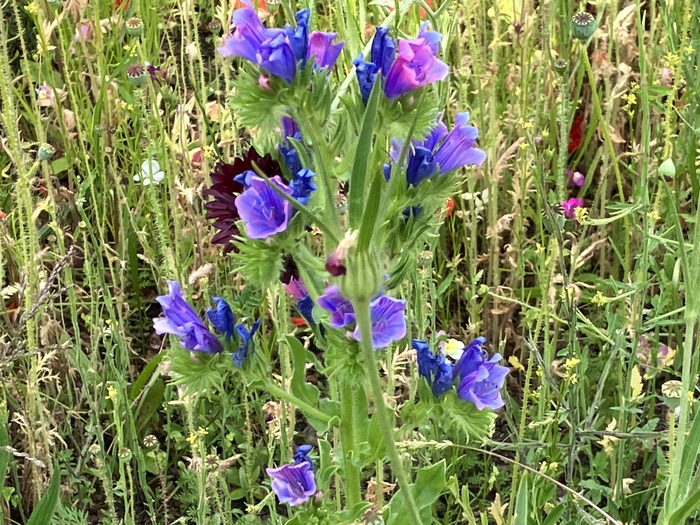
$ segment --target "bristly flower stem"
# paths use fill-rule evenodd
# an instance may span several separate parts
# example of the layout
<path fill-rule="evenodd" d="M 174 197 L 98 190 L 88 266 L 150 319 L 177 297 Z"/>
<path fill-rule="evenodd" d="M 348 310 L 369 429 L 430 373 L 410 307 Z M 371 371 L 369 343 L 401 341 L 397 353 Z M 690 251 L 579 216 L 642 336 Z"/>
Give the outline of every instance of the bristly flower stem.
<path fill-rule="evenodd" d="M 347 507 L 349 510 L 362 501 L 361 494 L 361 483 L 360 470 L 352 461 L 356 459 L 357 449 L 356 437 L 357 416 L 355 404 L 355 392 L 353 386 L 347 380 L 341 383 L 341 413 L 340 430 L 343 453 L 343 471 L 345 479 L 345 491 Z"/>
<path fill-rule="evenodd" d="M 422 525 L 418 507 L 415 501 L 409 478 L 406 473 L 397 450 L 394 438 L 395 430 L 390 419 L 384 400 L 384 395 L 377 366 L 375 352 L 372 346 L 370 307 L 369 300 L 352 302 L 361 338 L 360 345 L 364 360 L 367 376 L 369 380 L 374 400 L 376 414 L 378 418 L 387 453 L 391 463 L 392 470 L 404 495 L 404 499 L 407 505 L 408 516 L 412 525 Z"/>

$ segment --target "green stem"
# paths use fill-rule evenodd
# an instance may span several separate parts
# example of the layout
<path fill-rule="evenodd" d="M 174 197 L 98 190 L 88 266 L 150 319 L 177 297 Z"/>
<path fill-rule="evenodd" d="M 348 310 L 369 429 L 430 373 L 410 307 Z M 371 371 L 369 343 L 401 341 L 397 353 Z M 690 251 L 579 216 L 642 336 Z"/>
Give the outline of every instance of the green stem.
<path fill-rule="evenodd" d="M 296 406 L 300 410 L 308 415 L 325 423 L 330 423 L 332 418 L 311 405 L 301 400 L 292 394 L 269 381 L 265 381 L 259 388 L 267 390 L 271 394 L 280 398 Z"/>
<path fill-rule="evenodd" d="M 361 486 L 360 471 L 353 462 L 357 451 L 355 436 L 356 419 L 355 398 L 355 390 L 351 384 L 344 382 L 341 386 L 341 412 L 340 431 L 343 453 L 343 470 L 345 478 L 345 488 L 347 504 L 347 508 L 351 509 L 361 502 Z"/>
<path fill-rule="evenodd" d="M 365 367 L 372 391 L 376 414 L 379 419 L 381 431 L 394 474 L 403 493 L 407 508 L 408 517 L 412 525 L 422 525 L 419 510 L 416 504 L 409 479 L 404 469 L 395 444 L 394 436 L 395 430 L 390 419 L 385 403 L 374 351 L 371 341 L 371 319 L 368 299 L 361 301 L 352 301 L 361 337 L 360 346 L 365 362 Z"/>

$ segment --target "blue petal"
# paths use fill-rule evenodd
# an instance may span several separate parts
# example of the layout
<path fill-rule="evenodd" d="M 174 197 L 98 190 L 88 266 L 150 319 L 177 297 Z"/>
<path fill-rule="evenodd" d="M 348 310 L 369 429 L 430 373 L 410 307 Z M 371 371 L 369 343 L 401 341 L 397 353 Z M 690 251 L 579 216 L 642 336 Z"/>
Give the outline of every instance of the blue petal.
<path fill-rule="evenodd" d="M 229 305 L 224 299 L 217 297 L 213 297 L 216 307 L 207 309 L 206 314 L 211 323 L 218 332 L 226 336 L 227 342 L 234 334 L 234 330 L 235 318 Z"/>

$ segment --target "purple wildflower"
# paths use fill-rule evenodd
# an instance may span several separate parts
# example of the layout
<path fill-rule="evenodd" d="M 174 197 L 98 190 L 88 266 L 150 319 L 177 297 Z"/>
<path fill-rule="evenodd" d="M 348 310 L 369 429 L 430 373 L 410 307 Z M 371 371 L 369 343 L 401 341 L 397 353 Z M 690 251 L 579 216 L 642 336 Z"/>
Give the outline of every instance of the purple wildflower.
<path fill-rule="evenodd" d="M 501 396 L 500 391 L 509 372 L 508 368 L 497 364 L 501 359 L 500 354 L 495 354 L 491 359 L 487 360 L 487 356 L 482 347 L 486 338 L 480 337 L 470 343 L 464 351 L 461 358 L 453 368 L 452 373 L 453 380 L 459 380 L 457 394 L 459 398 L 473 403 L 479 411 L 488 408 L 495 410 L 505 405 Z"/>
<path fill-rule="evenodd" d="M 250 187 L 235 199 L 235 205 L 245 225 L 246 233 L 250 239 L 265 239 L 286 229 L 292 214 L 291 206 L 289 202 L 283 198 L 262 178 L 255 176 L 250 179 Z M 293 190 L 283 183 L 278 175 L 269 180 L 288 195 L 293 195 Z"/>
<path fill-rule="evenodd" d="M 338 33 L 328 33 L 316 31 L 309 36 L 308 51 L 308 60 L 314 60 L 315 65 L 321 68 L 332 67 L 336 61 L 344 45 L 344 41 L 333 45 L 333 41 Z"/>
<path fill-rule="evenodd" d="M 579 187 L 583 187 L 585 183 L 585 176 L 581 172 L 577 171 L 573 171 L 567 168 L 566 173 L 568 177 L 569 183 L 575 186 Z"/>
<path fill-rule="evenodd" d="M 307 455 L 308 451 L 299 452 L 302 448 L 301 446 L 295 455 L 295 465 L 288 464 L 275 468 L 267 468 L 266 472 L 272 479 L 271 487 L 281 503 L 286 503 L 292 506 L 300 505 L 305 502 L 316 493 L 316 488 L 315 477 L 312 464 Z"/>
<path fill-rule="evenodd" d="M 162 308 L 165 317 L 153 318 L 154 328 L 158 335 L 168 333 L 179 337 L 180 344 L 186 349 L 193 351 L 215 354 L 222 351 L 221 343 L 205 326 L 200 318 L 183 297 L 178 282 L 174 281 L 168 281 L 169 291 L 168 295 L 156 297 Z"/>
<path fill-rule="evenodd" d="M 220 230 L 212 239 L 212 243 L 225 245 L 224 254 L 234 250 L 232 239 L 239 234 L 236 223 L 240 218 L 235 202 L 236 197 L 245 190 L 244 186 L 236 180 L 239 175 L 251 169 L 253 161 L 269 178 L 281 174 L 281 169 L 277 161 L 273 160 L 270 155 L 261 156 L 252 146 L 245 154 L 243 158 L 236 158 L 232 164 L 219 162 L 211 174 L 212 186 L 201 193 L 213 199 L 205 204 L 207 220 L 214 220 L 213 226 Z"/>
<path fill-rule="evenodd" d="M 355 314 L 351 302 L 341 294 L 337 285 L 332 285 L 326 289 L 324 293 L 317 298 L 317 304 L 323 309 L 331 313 L 331 320 L 329 324 L 332 328 L 338 329 L 355 322 Z"/>
<path fill-rule="evenodd" d="M 431 83 L 442 80 L 447 76 L 449 69 L 447 65 L 436 57 L 436 47 L 434 39 L 420 36 L 414 40 L 399 40 L 399 52 L 391 67 L 386 75 L 385 94 L 390 100 Z"/>
<path fill-rule="evenodd" d="M 288 83 L 292 82 L 296 74 L 296 64 L 295 55 L 285 30 L 277 28 L 265 28 L 254 10 L 250 7 L 234 10 L 231 21 L 236 30 L 226 38 L 222 47 L 216 49 L 223 57 L 238 56 L 258 65 L 269 74 L 282 78 Z"/>
<path fill-rule="evenodd" d="M 584 202 L 583 198 L 577 197 L 579 198 L 571 198 L 561 203 L 566 218 L 571 219 L 575 218 L 575 208 L 584 208 Z"/>
<path fill-rule="evenodd" d="M 406 171 L 407 185 L 416 186 L 423 180 L 432 176 L 436 173 L 442 175 L 470 164 L 481 165 L 487 156 L 483 151 L 475 147 L 478 134 L 477 128 L 467 125 L 470 116 L 466 112 L 457 114 L 454 128 L 449 133 L 445 124 L 440 121 L 433 128 L 428 135 L 421 140 L 412 140 L 412 146 L 408 153 L 408 161 Z M 401 141 L 393 140 L 390 155 L 394 162 L 398 161 L 403 145 Z M 385 165 L 385 177 L 389 177 L 391 170 L 391 165 Z"/>
<path fill-rule="evenodd" d="M 372 327 L 372 345 L 374 349 L 379 349 L 387 347 L 394 341 L 402 339 L 406 334 L 406 323 L 404 311 L 406 305 L 406 301 L 397 299 L 384 295 L 374 299 L 370 304 L 370 311 Z M 360 342 L 360 331 L 359 326 L 354 330 L 353 337 Z"/>

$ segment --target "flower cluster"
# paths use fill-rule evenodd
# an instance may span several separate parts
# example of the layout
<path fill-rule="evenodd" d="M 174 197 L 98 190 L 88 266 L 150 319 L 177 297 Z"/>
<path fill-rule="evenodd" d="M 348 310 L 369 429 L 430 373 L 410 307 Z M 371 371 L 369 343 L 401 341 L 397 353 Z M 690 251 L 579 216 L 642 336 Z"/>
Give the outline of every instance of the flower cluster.
<path fill-rule="evenodd" d="M 477 128 L 468 125 L 470 115 L 466 112 L 457 114 L 454 127 L 449 133 L 444 122 L 438 121 L 429 134 L 422 139 L 413 140 L 407 156 L 406 177 L 408 186 L 418 186 L 424 179 L 429 178 L 436 174 L 443 175 L 467 165 L 481 165 L 486 158 L 486 154 L 481 150 L 475 147 L 478 134 Z M 398 162 L 404 145 L 402 140 L 393 140 L 390 153 L 393 164 Z M 392 168 L 391 163 L 384 166 L 385 177 L 389 179 Z"/>
<path fill-rule="evenodd" d="M 267 474 L 272 478 L 271 488 L 278 498 L 281 503 L 286 503 L 292 506 L 297 506 L 305 502 L 316 493 L 316 486 L 315 477 L 312 460 L 307 456 L 311 450 L 311 446 L 307 445 L 301 445 L 294 454 L 294 464 L 286 464 L 280 467 L 266 469 Z"/>
<path fill-rule="evenodd" d="M 424 22 L 417 37 L 411 40 L 398 40 L 398 55 L 396 42 L 389 36 L 387 28 L 377 28 L 371 45 L 370 61 L 365 62 L 362 53 L 355 59 L 356 73 L 362 97 L 366 104 L 375 81 L 380 75 L 383 79 L 384 94 L 391 100 L 424 86 L 444 79 L 449 71 L 448 66 L 436 57 L 442 36 L 439 32 L 425 30 L 428 24 Z"/>
<path fill-rule="evenodd" d="M 251 146 L 242 159 L 236 159 L 233 164 L 218 163 L 211 175 L 212 187 L 202 192 L 213 199 L 204 205 L 207 210 L 207 219 L 214 220 L 214 227 L 221 231 L 213 237 L 212 242 L 225 245 L 225 253 L 233 250 L 232 240 L 239 232 L 236 224 L 239 219 L 244 223 L 246 235 L 252 239 L 265 239 L 285 231 L 295 211 L 290 202 L 279 193 L 284 193 L 295 199 L 301 204 L 307 204 L 317 186 L 312 182 L 316 174 L 307 168 L 302 168 L 299 159 L 290 152 L 294 149 L 281 145 L 280 149 L 288 169 L 292 176 L 288 184 L 281 176 L 282 172 L 280 164 L 268 154 L 263 157 Z M 269 182 L 257 175 L 253 168 L 253 164 L 269 178 Z"/>
<path fill-rule="evenodd" d="M 486 338 L 478 337 L 463 349 L 461 355 L 455 364 L 448 362 L 444 353 L 433 354 L 425 340 L 414 339 L 411 344 L 417 352 L 417 359 L 420 376 L 424 377 L 430 385 L 435 396 L 438 397 L 450 390 L 457 381 L 457 394 L 459 398 L 473 403 L 479 411 L 488 408 L 495 410 L 504 405 L 500 390 L 510 369 L 497 364 L 501 359 L 500 354 L 496 354 L 489 360 L 483 348 Z M 442 350 L 447 350 L 448 343 Z"/>
<path fill-rule="evenodd" d="M 258 65 L 268 74 L 282 79 L 290 85 L 295 78 L 299 67 L 303 69 L 310 60 L 319 68 L 330 68 L 337 59 L 343 47 L 343 43 L 333 43 L 337 34 L 316 31 L 309 33 L 310 10 L 304 9 L 296 14 L 297 27 L 275 28 L 265 28 L 252 7 L 248 6 L 233 12 L 231 22 L 234 29 L 225 39 L 223 45 L 216 50 L 224 57 L 236 56 Z M 269 79 L 261 78 L 260 85 L 269 85 Z"/>
<path fill-rule="evenodd" d="M 396 299 L 386 295 L 379 295 L 370 302 L 370 313 L 372 328 L 372 348 L 379 349 L 387 347 L 394 341 L 402 339 L 406 334 L 406 323 L 404 312 L 406 305 L 406 300 Z M 351 302 L 342 295 L 337 285 L 330 285 L 322 295 L 318 297 L 317 304 L 331 314 L 330 327 L 338 329 L 355 324 L 356 320 L 355 313 Z M 355 340 L 360 341 L 360 329 L 357 325 L 351 333 Z"/>
<path fill-rule="evenodd" d="M 206 327 L 201 319 L 183 297 L 179 283 L 175 281 L 168 281 L 169 293 L 156 299 L 161 305 L 165 317 L 153 318 L 154 328 L 158 335 L 168 333 L 179 337 L 179 341 L 183 348 L 192 351 L 214 354 L 221 353 L 224 349 L 219 339 Z M 245 359 L 254 350 L 253 337 L 260 325 L 260 318 L 255 322 L 250 330 L 242 323 L 236 324 L 234 315 L 228 303 L 222 298 L 214 297 L 215 307 L 207 310 L 206 314 L 209 321 L 216 330 L 225 337 L 226 344 L 233 338 L 237 338 L 238 344 L 237 350 L 232 353 L 232 360 L 236 366 L 241 367 Z"/>

